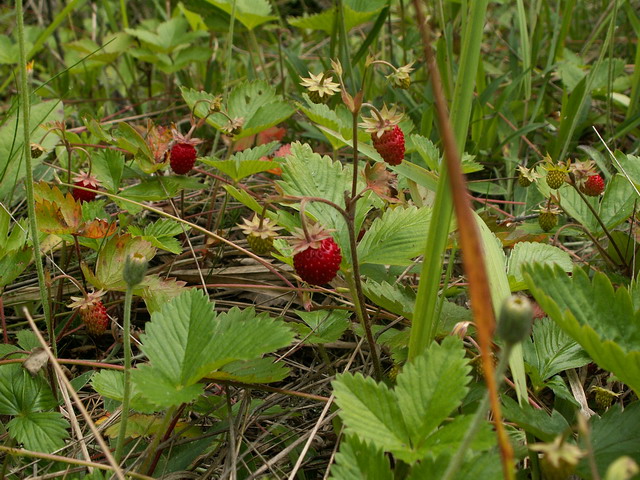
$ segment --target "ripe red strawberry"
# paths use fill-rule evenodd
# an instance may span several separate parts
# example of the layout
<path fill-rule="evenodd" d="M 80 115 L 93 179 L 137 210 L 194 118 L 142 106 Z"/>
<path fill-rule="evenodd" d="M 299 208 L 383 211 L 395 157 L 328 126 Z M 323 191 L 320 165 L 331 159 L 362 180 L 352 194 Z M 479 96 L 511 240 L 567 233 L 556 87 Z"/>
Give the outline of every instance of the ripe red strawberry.
<path fill-rule="evenodd" d="M 342 258 L 340 249 L 331 236 L 328 231 L 323 229 L 319 224 L 314 224 L 309 230 L 308 236 L 305 236 L 304 232 L 300 230 L 296 233 L 297 242 L 294 248 L 294 254 L 293 261 L 296 272 L 305 282 L 315 285 L 320 285 L 328 283 L 334 279 L 339 269 Z"/>
<path fill-rule="evenodd" d="M 95 177 L 85 172 L 81 172 L 73 176 L 74 185 L 80 187 L 95 189 L 99 188 L 99 183 Z M 97 197 L 97 192 L 92 192 L 74 187 L 71 192 L 74 199 L 81 202 L 88 202 L 93 200 Z"/>
<path fill-rule="evenodd" d="M 171 149 L 170 154 L 170 165 L 173 171 L 177 174 L 186 174 L 193 168 L 197 155 L 195 147 L 189 143 L 175 143 Z"/>
<path fill-rule="evenodd" d="M 605 188 L 605 184 L 603 178 L 599 174 L 595 174 L 588 177 L 584 183 L 580 188 L 581 192 L 588 196 L 599 196 L 603 192 Z"/>
<path fill-rule="evenodd" d="M 110 322 L 109 318 L 101 298 L 105 293 L 101 291 L 87 293 L 85 297 L 71 297 L 73 301 L 68 307 L 77 309 L 88 333 L 97 336 L 103 334 L 106 330 Z"/>
<path fill-rule="evenodd" d="M 380 135 L 376 133 L 372 133 L 372 139 L 373 145 L 382 158 L 389 164 L 393 166 L 398 165 L 403 161 L 405 152 L 405 145 L 404 134 L 398 125 L 395 125 L 392 129 L 386 130 Z"/>
<path fill-rule="evenodd" d="M 404 134 L 398 125 L 403 115 L 397 112 L 394 106 L 390 110 L 385 105 L 379 112 L 374 109 L 374 115 L 370 117 L 363 117 L 363 121 L 360 125 L 364 127 L 367 132 L 371 133 L 373 145 L 384 161 L 393 166 L 400 164 L 404 158 L 405 150 L 405 145 Z"/>

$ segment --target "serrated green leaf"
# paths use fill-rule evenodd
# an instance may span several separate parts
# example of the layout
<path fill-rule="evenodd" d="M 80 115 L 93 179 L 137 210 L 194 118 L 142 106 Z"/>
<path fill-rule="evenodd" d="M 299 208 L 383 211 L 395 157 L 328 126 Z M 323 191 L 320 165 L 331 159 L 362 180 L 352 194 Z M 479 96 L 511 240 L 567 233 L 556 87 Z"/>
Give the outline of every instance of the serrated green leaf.
<path fill-rule="evenodd" d="M 410 137 L 414 147 L 429 168 L 433 171 L 438 172 L 440 168 L 440 153 L 436 146 L 428 139 L 418 134 L 414 134 Z"/>
<path fill-rule="evenodd" d="M 613 373 L 636 392 L 640 393 L 640 313 L 634 309 L 629 293 L 623 286 L 615 291 L 610 281 L 605 274 L 597 272 L 592 282 L 581 269 L 575 267 L 571 279 L 557 266 L 553 267 L 533 265 L 524 268 L 526 279 L 532 294 L 547 314 L 566 332 L 584 348 L 589 355 L 600 367 Z"/>
<path fill-rule="evenodd" d="M 207 33 L 202 31 L 188 32 L 189 24 L 183 17 L 175 17 L 158 25 L 155 31 L 150 31 L 143 28 L 132 29 L 130 28 L 125 29 L 126 33 L 137 38 L 155 53 L 161 53 L 168 54 L 180 47 L 191 46 L 197 39 L 207 35 Z"/>
<path fill-rule="evenodd" d="M 108 192 L 117 194 L 119 190 L 124 169 L 124 155 L 118 151 L 110 149 L 103 149 L 92 155 L 92 172 Z"/>
<path fill-rule="evenodd" d="M 608 466 L 621 456 L 625 455 L 632 458 L 640 464 L 640 403 L 637 401 L 625 407 L 623 411 L 618 403 L 612 407 L 600 417 L 594 415 L 590 420 L 590 442 L 598 472 L 603 479 Z M 578 467 L 578 472 L 582 478 L 592 479 L 588 459 L 583 459 Z M 588 448 L 585 444 L 583 448 Z"/>
<path fill-rule="evenodd" d="M 163 163 L 156 163 L 148 145 L 140 133 L 127 123 L 123 122 L 118 125 L 118 129 L 114 133 L 114 138 L 119 146 L 134 155 L 137 165 L 146 173 L 152 173 L 162 167 Z"/>
<path fill-rule="evenodd" d="M 436 456 L 447 453 L 456 451 L 463 439 L 466 432 L 470 429 L 473 419 L 471 415 L 462 415 L 454 418 L 451 422 L 446 424 L 437 430 L 424 441 L 421 447 L 422 452 L 426 452 L 430 456 Z M 490 423 L 483 421 L 469 448 L 474 451 L 484 451 L 492 449 L 495 444 L 495 434 Z"/>
<path fill-rule="evenodd" d="M 207 374 L 206 378 L 213 380 L 227 380 L 245 383 L 268 383 L 281 381 L 289 375 L 290 371 L 283 363 L 274 363 L 273 359 L 269 358 L 257 358 L 252 360 L 242 361 L 234 361 L 224 366 L 220 369 L 214 372 Z"/>
<path fill-rule="evenodd" d="M 7 427 L 10 433 L 18 442 L 23 444 L 29 450 L 50 453 L 61 448 L 65 445 L 65 439 L 69 436 L 67 431 L 69 424 L 62 416 L 59 412 L 32 412 L 25 416 L 17 416 L 8 422 Z"/>
<path fill-rule="evenodd" d="M 481 454 L 473 455 L 467 453 L 463 464 L 455 478 L 458 480 L 479 479 L 486 480 L 499 480 L 503 478 L 502 470 L 499 455 L 495 452 L 485 452 Z M 414 480 L 437 479 L 442 478 L 448 466 L 450 459 L 450 455 L 443 454 L 434 459 L 430 455 L 413 467 L 407 480 Z"/>
<path fill-rule="evenodd" d="M 236 140 L 256 134 L 285 120 L 294 113 L 294 109 L 277 95 L 274 88 L 264 81 L 242 82 L 231 91 L 227 104 L 227 114 L 233 119 L 243 119 L 244 123 L 240 132 L 233 137 Z M 216 96 L 205 92 L 198 92 L 192 89 L 182 88 L 182 95 L 188 106 L 193 110 L 195 115 L 201 118 L 206 118 L 207 123 L 219 130 L 224 130 L 230 120 L 220 113 L 209 114 L 209 106 Z"/>
<path fill-rule="evenodd" d="M 524 357 L 525 361 L 535 373 L 532 377 L 533 384 L 540 388 L 542 382 L 565 370 L 582 366 L 592 361 L 584 350 L 568 335 L 562 331 L 551 319 L 543 319 L 535 322 L 533 328 L 533 336 L 523 342 Z"/>
<path fill-rule="evenodd" d="M 331 201 L 344 208 L 344 192 L 351 190 L 351 172 L 348 166 L 343 167 L 340 162 L 334 162 L 327 156 L 321 156 L 313 151 L 309 145 L 295 142 L 291 144 L 291 155 L 287 156 L 282 165 L 283 172 L 281 180 L 277 182 L 284 194 L 294 196 L 321 197 Z M 321 202 L 309 202 L 306 206 L 306 212 L 310 214 L 325 227 L 336 230 L 334 234 L 336 241 L 343 251 L 343 259 L 348 258 L 349 245 L 347 228 L 343 216 L 331 206 Z M 359 230 L 367 213 L 375 200 L 369 195 L 365 195 L 358 203 L 356 208 L 355 229 Z M 364 188 L 364 184 L 360 182 L 360 188 Z"/>
<path fill-rule="evenodd" d="M 358 372 L 354 375 L 348 374 L 339 374 L 332 383 L 337 404 L 341 409 L 340 415 L 346 427 L 346 433 L 356 435 L 362 439 L 386 451 L 394 452 L 404 452 L 410 445 L 409 433 L 404 423 L 400 409 L 395 394 L 382 383 L 378 384 L 370 377 L 365 378 Z"/>
<path fill-rule="evenodd" d="M 400 284 L 396 284 L 392 285 L 384 281 L 380 283 L 368 278 L 363 285 L 363 289 L 365 296 L 371 300 L 377 305 L 395 314 L 404 316 L 408 319 L 412 320 L 416 296 L 414 291 L 410 287 Z"/>
<path fill-rule="evenodd" d="M 189 290 L 164 305 L 160 311 L 152 314 L 152 320 L 146 324 L 146 332 L 142 337 L 142 350 L 149 359 L 151 365 L 144 365 L 133 371 L 132 379 L 143 396 L 161 408 L 192 401 L 203 389 L 195 384 L 210 373 L 236 360 L 251 360 L 289 344 L 292 339 L 292 332 L 281 322 L 277 322 L 264 315 L 255 315 L 253 308 L 242 311 L 235 308 L 217 316 L 207 297 L 197 290 Z"/>
<path fill-rule="evenodd" d="M 251 175 L 272 169 L 278 166 L 278 163 L 274 161 L 260 160 L 248 160 L 240 161 L 236 159 L 222 160 L 217 160 L 213 157 L 203 157 L 200 161 L 220 170 L 231 178 L 235 183 L 242 179 Z"/>
<path fill-rule="evenodd" d="M 183 233 L 183 227 L 177 222 L 167 219 L 160 219 L 152 224 L 146 226 L 142 229 L 133 225 L 128 226 L 128 230 L 132 235 L 140 237 L 147 241 L 156 247 L 173 253 L 178 254 L 182 252 L 182 247 L 179 241 L 173 237 Z"/>
<path fill-rule="evenodd" d="M 25 246 L 24 248 L 16 250 L 12 250 L 4 253 L 0 252 L 3 255 L 0 259 L 0 289 L 10 284 L 20 275 L 26 270 L 32 258 L 32 249 Z"/>
<path fill-rule="evenodd" d="M 335 463 L 331 469 L 331 480 L 359 480 L 363 479 L 372 480 L 393 480 L 394 477 L 390 466 L 389 459 L 382 450 L 369 443 L 363 442 L 354 436 L 347 436 L 340 445 L 340 451 L 336 454 Z"/>
<path fill-rule="evenodd" d="M 375 220 L 358 245 L 358 255 L 361 264 L 400 265 L 409 265 L 416 256 L 420 255 L 424 247 L 424 237 L 428 229 L 431 216 L 431 209 L 425 207 L 421 208 L 414 207 L 404 208 L 399 207 L 392 209 L 387 209 L 382 216 Z"/>
<path fill-rule="evenodd" d="M 397 458 L 411 464 L 423 458 L 427 452 L 423 449 L 426 439 L 461 402 L 467 391 L 469 365 L 465 359 L 461 341 L 453 337 L 447 337 L 441 346 L 434 342 L 423 354 L 406 366 L 397 378 L 397 387 L 393 392 L 383 383 L 376 384 L 371 378 L 347 374 L 339 375 L 333 383 L 336 402 L 342 410 L 340 414 L 345 424 L 347 433 L 356 435 L 379 448 L 392 453 Z"/>
<path fill-rule="evenodd" d="M 565 272 L 569 272 L 573 269 L 573 264 L 568 253 L 554 246 L 540 243 L 526 242 L 519 242 L 514 247 L 509 257 L 507 265 L 507 272 L 511 291 L 523 290 L 527 288 L 522 273 L 522 267 L 526 264 L 535 262 L 550 265 L 558 264 Z"/>
<path fill-rule="evenodd" d="M 229 0 L 205 0 L 210 4 L 214 5 L 230 15 L 234 8 L 235 3 L 235 15 L 237 20 L 245 27 L 249 30 L 252 30 L 261 24 L 277 20 L 278 17 L 272 15 L 271 6 L 267 0 L 235 0 L 235 2 Z"/>
<path fill-rule="evenodd" d="M 46 381 L 40 376 L 33 377 L 19 365 L 16 364 L 0 365 L 0 415 L 12 415 L 27 416 L 34 412 L 50 409 L 55 407 L 56 403 L 50 388 Z"/>
<path fill-rule="evenodd" d="M 105 369 L 98 371 L 93 377 L 91 383 L 94 390 L 102 396 L 106 397 L 113 400 L 122 401 L 124 388 L 124 376 L 123 372 Z"/>
<path fill-rule="evenodd" d="M 405 366 L 397 378 L 396 397 L 408 432 L 412 447 L 415 452 L 414 461 L 420 459 L 425 453 L 422 449 L 423 442 L 447 417 L 452 411 L 460 405 L 468 390 L 467 385 L 470 379 L 468 374 L 470 370 L 461 341 L 455 337 L 449 336 L 440 345 L 435 342 L 421 355 Z"/>
<path fill-rule="evenodd" d="M 40 347 L 41 345 L 37 337 L 33 331 L 24 329 L 26 330 L 19 330 L 16 334 L 17 341 L 19 346 L 24 350 L 28 352 Z"/>
<path fill-rule="evenodd" d="M 332 342 L 338 340 L 342 335 L 349 325 L 349 319 L 351 312 L 344 310 L 318 310 L 313 312 L 298 311 L 294 312 L 304 321 L 304 324 L 293 324 L 293 328 L 297 331 L 302 342 L 309 344 L 318 344 Z"/>
<path fill-rule="evenodd" d="M 557 436 L 569 430 L 570 427 L 565 418 L 557 411 L 553 410 L 550 416 L 545 410 L 535 409 L 528 404 L 517 405 L 517 402 L 509 397 L 504 396 L 502 399 L 503 403 L 503 412 L 505 419 L 515 423 L 524 430 L 545 442 L 550 442 Z"/>

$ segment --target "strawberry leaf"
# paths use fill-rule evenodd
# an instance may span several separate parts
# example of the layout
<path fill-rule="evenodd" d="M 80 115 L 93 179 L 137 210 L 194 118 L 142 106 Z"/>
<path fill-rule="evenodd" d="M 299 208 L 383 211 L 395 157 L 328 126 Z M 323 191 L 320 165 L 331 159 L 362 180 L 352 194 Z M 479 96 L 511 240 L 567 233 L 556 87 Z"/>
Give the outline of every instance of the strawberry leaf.
<path fill-rule="evenodd" d="M 311 312 L 299 311 L 294 312 L 305 322 L 301 324 L 293 324 L 293 328 L 297 331 L 302 341 L 307 344 L 318 344 L 332 342 L 338 340 L 349 326 L 349 319 L 351 312 L 344 310 L 319 310 Z"/>
<path fill-rule="evenodd" d="M 65 440 L 69 435 L 67 430 L 69 425 L 59 412 L 32 412 L 25 416 L 17 416 L 8 422 L 7 427 L 11 436 L 16 439 L 18 443 L 22 443 L 27 449 L 41 452 L 50 453 L 62 448 L 65 444 Z"/>
<path fill-rule="evenodd" d="M 365 478 L 369 480 L 393 480 L 394 476 L 391 470 L 389 459 L 382 450 L 369 443 L 361 441 L 355 436 L 347 436 L 340 445 L 340 450 L 336 457 L 335 463 L 331 469 L 331 480 L 352 480 Z"/>
<path fill-rule="evenodd" d="M 448 438 L 453 449 L 462 439 L 465 429 L 460 428 L 455 430 L 460 436 L 456 439 L 439 427 L 451 412 L 460 405 L 467 392 L 467 385 L 470 379 L 468 374 L 470 369 L 464 357 L 465 353 L 460 340 L 454 337 L 447 337 L 440 346 L 434 342 L 424 353 L 413 362 L 408 364 L 398 376 L 396 390 L 390 390 L 384 383 L 376 383 L 373 379 L 351 374 L 338 375 L 333 383 L 337 404 L 342 410 L 340 415 L 346 425 L 346 434 L 353 434 L 404 461 L 411 464 L 422 459 L 427 453 L 430 443 L 429 436 L 435 433 L 441 438 Z"/>
<path fill-rule="evenodd" d="M 591 361 L 589 357 L 579 345 L 550 319 L 542 319 L 535 322 L 533 328 L 533 335 L 523 343 L 524 357 L 533 383 L 536 388 L 543 387 L 542 382 L 565 370 L 585 365 Z"/>
<path fill-rule="evenodd" d="M 151 321 L 146 324 L 146 333 L 141 336 L 142 350 L 151 362 L 136 368 L 132 373 L 132 378 L 142 397 L 160 409 L 193 401 L 202 391 L 201 379 L 233 362 L 255 360 L 265 354 L 289 344 L 292 339 L 292 332 L 281 322 L 277 322 L 264 315 L 255 315 L 253 308 L 242 311 L 235 308 L 224 314 L 216 315 L 213 306 L 205 295 L 194 289 L 186 292 L 162 306 L 161 310 L 152 314 Z"/>
<path fill-rule="evenodd" d="M 409 265 L 415 257 L 421 254 L 424 249 L 424 235 L 428 230 L 431 215 L 431 211 L 428 207 L 419 209 L 415 207 L 404 208 L 399 207 L 386 210 L 381 217 L 375 220 L 358 245 L 358 253 L 361 264 L 398 265 Z"/>
<path fill-rule="evenodd" d="M 519 242 L 514 247 L 509 257 L 507 269 L 511 291 L 527 289 L 522 273 L 522 268 L 525 264 L 534 262 L 551 265 L 557 264 L 561 266 L 565 272 L 569 272 L 573 269 L 573 264 L 568 253 L 554 246 L 540 243 L 524 242 Z"/>
<path fill-rule="evenodd" d="M 585 272 L 575 267 L 571 278 L 558 266 L 527 265 L 524 269 L 524 275 L 532 294 L 547 314 L 568 334 L 582 346 L 593 360 L 602 368 L 612 372 L 638 394 L 640 390 L 640 312 L 634 308 L 628 289 L 621 287 L 615 290 L 605 274 L 597 273 L 591 282 Z"/>

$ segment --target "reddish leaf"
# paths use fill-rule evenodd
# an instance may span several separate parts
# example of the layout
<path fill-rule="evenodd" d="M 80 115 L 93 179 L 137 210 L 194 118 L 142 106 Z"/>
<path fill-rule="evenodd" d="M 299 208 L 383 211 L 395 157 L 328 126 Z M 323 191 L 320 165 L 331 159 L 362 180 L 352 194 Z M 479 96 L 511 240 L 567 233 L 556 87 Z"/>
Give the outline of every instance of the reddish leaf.
<path fill-rule="evenodd" d="M 397 194 L 397 178 L 395 174 L 386 169 L 385 163 L 381 162 L 377 162 L 372 165 L 367 165 L 365 168 L 364 173 L 368 188 L 376 193 L 380 197 L 391 203 L 397 203 L 400 201 L 396 198 Z"/>

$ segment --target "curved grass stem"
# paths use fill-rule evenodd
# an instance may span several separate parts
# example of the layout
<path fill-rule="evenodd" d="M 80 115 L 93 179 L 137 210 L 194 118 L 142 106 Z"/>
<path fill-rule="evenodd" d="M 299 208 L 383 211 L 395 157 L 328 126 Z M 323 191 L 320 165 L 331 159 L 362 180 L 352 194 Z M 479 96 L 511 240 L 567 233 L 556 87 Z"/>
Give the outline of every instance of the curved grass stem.
<path fill-rule="evenodd" d="M 30 231 L 33 246 L 34 258 L 37 274 L 39 290 L 48 335 L 54 356 L 57 356 L 57 348 L 55 339 L 53 321 L 50 312 L 49 296 L 47 292 L 42 259 L 40 252 L 40 246 L 37 219 L 35 209 L 33 168 L 31 156 L 30 137 L 30 94 L 28 82 L 27 61 L 22 0 L 16 0 L 16 13 L 20 61 L 20 97 L 22 109 L 23 129 L 23 145 L 26 175 L 25 183 Z"/>

